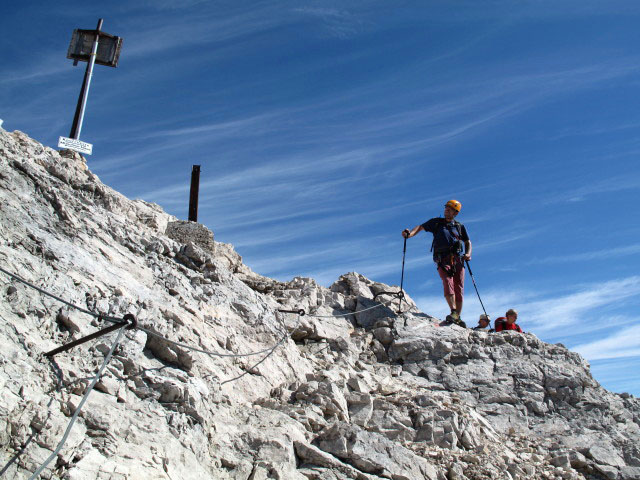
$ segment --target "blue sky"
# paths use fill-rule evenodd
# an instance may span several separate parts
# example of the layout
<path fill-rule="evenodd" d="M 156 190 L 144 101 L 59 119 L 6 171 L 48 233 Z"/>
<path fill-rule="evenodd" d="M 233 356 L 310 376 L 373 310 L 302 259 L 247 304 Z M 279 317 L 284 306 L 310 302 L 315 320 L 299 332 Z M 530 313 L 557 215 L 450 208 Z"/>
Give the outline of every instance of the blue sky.
<path fill-rule="evenodd" d="M 549 343 L 561 342 L 589 359 L 596 379 L 610 390 L 640 394 L 640 226 L 637 213 L 640 196 L 640 3 L 633 1 L 347 1 L 211 2 L 191 1 L 67 2 L 21 2 L 2 12 L 3 67 L 0 73 L 0 114 L 6 130 L 21 130 L 51 147 L 68 134 L 84 70 L 65 58 L 73 28 L 94 29 L 98 18 L 105 18 L 103 30 L 124 38 L 119 68 L 96 66 L 81 139 L 95 145 L 88 165 L 106 183 L 130 197 L 154 201 L 179 218 L 187 217 L 191 165 L 201 164 L 199 220 L 213 230 L 217 240 L 232 243 L 254 271 L 282 280 L 308 275 L 329 286 L 341 274 L 354 270 L 382 283 L 399 284 L 402 255 L 401 230 L 442 214 L 442 204 L 454 197 L 464 204 L 458 219 L 466 225 L 474 245 L 472 268 L 486 307 L 494 318 L 512 307 L 519 309 L 521 326 Z M 427 313 L 440 317 L 448 313 L 429 253 L 430 239 L 424 232 L 408 241 L 404 288 Z M 474 325 L 481 309 L 468 276 L 463 319 Z"/>

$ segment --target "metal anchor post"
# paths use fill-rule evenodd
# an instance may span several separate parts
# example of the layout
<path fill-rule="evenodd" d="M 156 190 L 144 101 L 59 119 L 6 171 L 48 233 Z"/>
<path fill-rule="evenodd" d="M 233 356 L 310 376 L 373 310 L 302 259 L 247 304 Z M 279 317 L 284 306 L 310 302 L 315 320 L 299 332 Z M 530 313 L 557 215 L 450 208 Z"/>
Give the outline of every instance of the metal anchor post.
<path fill-rule="evenodd" d="M 74 341 L 68 343 L 46 353 L 45 356 L 50 357 L 62 352 L 67 351 L 75 347 L 124 327 L 128 329 L 132 329 L 137 327 L 137 322 L 135 318 L 132 314 L 127 314 L 122 318 L 127 322 L 117 323 Z"/>

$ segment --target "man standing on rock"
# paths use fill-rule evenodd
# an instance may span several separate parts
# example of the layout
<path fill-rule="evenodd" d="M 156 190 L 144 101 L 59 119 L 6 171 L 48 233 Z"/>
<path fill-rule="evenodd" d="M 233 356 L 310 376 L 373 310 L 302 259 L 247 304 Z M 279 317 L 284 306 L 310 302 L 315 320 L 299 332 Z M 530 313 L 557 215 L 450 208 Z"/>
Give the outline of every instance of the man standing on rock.
<path fill-rule="evenodd" d="M 444 213 L 444 218 L 439 217 L 433 218 L 422 224 L 415 227 L 411 230 L 406 229 L 402 232 L 403 238 L 410 238 L 422 231 L 433 233 L 433 241 L 432 245 L 433 257 L 443 284 L 445 298 L 451 310 L 444 323 L 448 324 L 455 323 L 461 326 L 466 327 L 460 316 L 462 310 L 464 287 L 464 261 L 471 260 L 472 245 L 464 225 L 456 221 L 455 218 L 461 210 L 461 203 L 456 200 L 450 200 L 445 204 Z"/>

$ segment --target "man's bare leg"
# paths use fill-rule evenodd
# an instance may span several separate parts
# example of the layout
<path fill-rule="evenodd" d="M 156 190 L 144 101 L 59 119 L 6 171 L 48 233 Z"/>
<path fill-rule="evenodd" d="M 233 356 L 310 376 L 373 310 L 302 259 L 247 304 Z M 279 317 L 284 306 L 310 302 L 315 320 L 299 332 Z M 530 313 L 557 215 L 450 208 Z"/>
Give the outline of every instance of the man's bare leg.
<path fill-rule="evenodd" d="M 459 309 L 456 306 L 455 295 L 445 295 L 445 298 L 449 306 L 451 311 L 454 312 L 460 313 Z"/>

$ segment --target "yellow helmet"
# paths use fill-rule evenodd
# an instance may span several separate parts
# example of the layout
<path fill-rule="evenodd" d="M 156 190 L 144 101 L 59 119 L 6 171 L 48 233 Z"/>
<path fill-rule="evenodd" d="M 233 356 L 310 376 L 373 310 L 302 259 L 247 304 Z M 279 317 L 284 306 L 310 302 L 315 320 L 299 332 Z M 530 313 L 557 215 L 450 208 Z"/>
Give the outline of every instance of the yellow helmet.
<path fill-rule="evenodd" d="M 458 212 L 460 212 L 461 208 L 461 203 L 458 201 L 454 199 L 450 200 L 445 204 L 445 208 L 447 206 L 457 211 Z"/>

